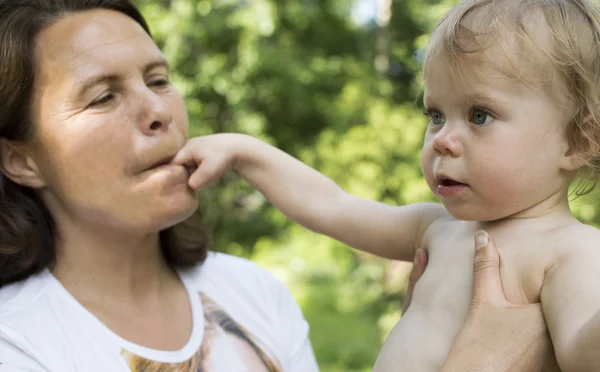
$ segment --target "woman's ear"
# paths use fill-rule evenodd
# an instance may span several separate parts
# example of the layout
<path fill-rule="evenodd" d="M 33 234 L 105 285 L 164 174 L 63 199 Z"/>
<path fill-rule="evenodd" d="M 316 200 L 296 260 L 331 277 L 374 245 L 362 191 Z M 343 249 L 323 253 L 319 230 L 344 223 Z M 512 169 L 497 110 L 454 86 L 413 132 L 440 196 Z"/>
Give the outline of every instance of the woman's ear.
<path fill-rule="evenodd" d="M 32 188 L 41 188 L 46 185 L 33 158 L 28 153 L 23 145 L 18 143 L 12 142 L 5 139 L 0 139 L 0 171 L 7 177 L 14 182 L 20 185 Z"/>

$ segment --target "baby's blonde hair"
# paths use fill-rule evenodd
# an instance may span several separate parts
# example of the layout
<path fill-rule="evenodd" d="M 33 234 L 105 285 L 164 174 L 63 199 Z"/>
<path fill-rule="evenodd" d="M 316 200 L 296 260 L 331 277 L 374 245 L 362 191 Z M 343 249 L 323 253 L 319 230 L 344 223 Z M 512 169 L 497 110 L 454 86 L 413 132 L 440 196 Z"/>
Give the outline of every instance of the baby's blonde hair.
<path fill-rule="evenodd" d="M 572 119 L 566 125 L 565 133 L 570 149 L 588 160 L 581 174 L 587 182 L 580 183 L 576 193 L 580 195 L 591 191 L 600 175 L 600 8 L 590 0 L 466 0 L 456 6 L 442 18 L 433 31 L 425 62 L 425 68 L 440 57 L 449 60 L 456 72 L 474 71 L 472 56 L 479 56 L 491 48 L 500 48 L 509 66 L 499 66 L 496 61 L 489 60 L 498 70 L 519 80 L 531 87 L 547 89 L 568 112 L 572 112 Z"/>

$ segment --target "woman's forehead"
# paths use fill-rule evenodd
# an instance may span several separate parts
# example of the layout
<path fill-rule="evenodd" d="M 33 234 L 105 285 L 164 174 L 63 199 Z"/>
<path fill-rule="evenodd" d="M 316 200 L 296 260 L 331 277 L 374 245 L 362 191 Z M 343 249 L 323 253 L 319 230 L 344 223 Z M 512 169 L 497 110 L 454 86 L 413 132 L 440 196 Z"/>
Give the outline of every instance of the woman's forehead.
<path fill-rule="evenodd" d="M 43 31 L 38 38 L 36 48 L 36 56 L 41 74 L 38 81 L 43 84 L 52 79 L 63 79 L 67 77 L 79 80 L 86 80 L 86 75 L 102 72 L 97 70 L 116 68 L 124 68 L 138 60 L 151 58 L 156 59 L 162 56 L 159 49 L 148 34 L 137 22 L 125 15 L 111 10 L 97 9 L 70 14 L 65 16 Z"/>

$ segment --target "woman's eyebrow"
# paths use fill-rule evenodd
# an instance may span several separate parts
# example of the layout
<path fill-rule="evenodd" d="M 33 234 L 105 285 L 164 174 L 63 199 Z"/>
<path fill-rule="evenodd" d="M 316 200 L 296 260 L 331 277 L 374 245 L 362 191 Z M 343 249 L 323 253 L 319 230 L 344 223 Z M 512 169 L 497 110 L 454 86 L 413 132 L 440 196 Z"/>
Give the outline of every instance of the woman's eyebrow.
<path fill-rule="evenodd" d="M 170 67 L 168 62 L 167 61 L 164 57 L 158 57 L 145 65 L 143 69 L 144 74 L 145 74 L 154 69 L 158 67 L 162 67 L 166 69 L 168 71 L 170 71 Z"/>
<path fill-rule="evenodd" d="M 93 75 L 90 77 L 86 78 L 76 91 L 75 97 L 79 98 L 83 96 L 90 89 L 99 84 L 104 83 L 113 83 L 119 79 L 119 76 L 115 74 L 99 74 L 97 75 Z"/>
<path fill-rule="evenodd" d="M 117 74 L 108 74 L 100 73 L 102 74 L 92 75 L 84 79 L 80 86 L 76 91 L 75 97 L 82 97 L 88 90 L 97 85 L 103 83 L 113 83 L 119 80 L 120 76 Z M 160 57 L 153 60 L 147 63 L 142 69 L 144 74 L 146 74 L 152 70 L 159 67 L 163 67 L 168 71 L 170 71 L 170 67 L 168 63 L 164 58 Z"/>

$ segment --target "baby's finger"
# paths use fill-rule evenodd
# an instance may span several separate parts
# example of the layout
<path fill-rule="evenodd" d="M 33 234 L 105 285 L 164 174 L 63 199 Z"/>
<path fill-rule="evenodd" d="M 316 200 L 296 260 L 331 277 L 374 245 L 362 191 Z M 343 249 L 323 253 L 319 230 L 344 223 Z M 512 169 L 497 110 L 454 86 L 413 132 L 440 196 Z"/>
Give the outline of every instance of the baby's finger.
<path fill-rule="evenodd" d="M 177 153 L 171 162 L 171 163 L 175 164 L 184 165 L 192 165 L 196 166 L 203 160 L 205 152 L 204 148 L 207 147 L 203 143 L 205 144 L 204 137 L 198 137 L 188 140 L 183 146 Z"/>
<path fill-rule="evenodd" d="M 196 169 L 191 175 L 188 182 L 189 187 L 195 190 L 202 188 L 215 179 L 221 176 L 225 169 L 213 162 L 203 161 Z"/>
<path fill-rule="evenodd" d="M 174 157 L 171 162 L 172 164 L 185 165 L 195 164 L 196 162 L 194 156 L 193 148 L 189 140 L 184 146 Z"/>

